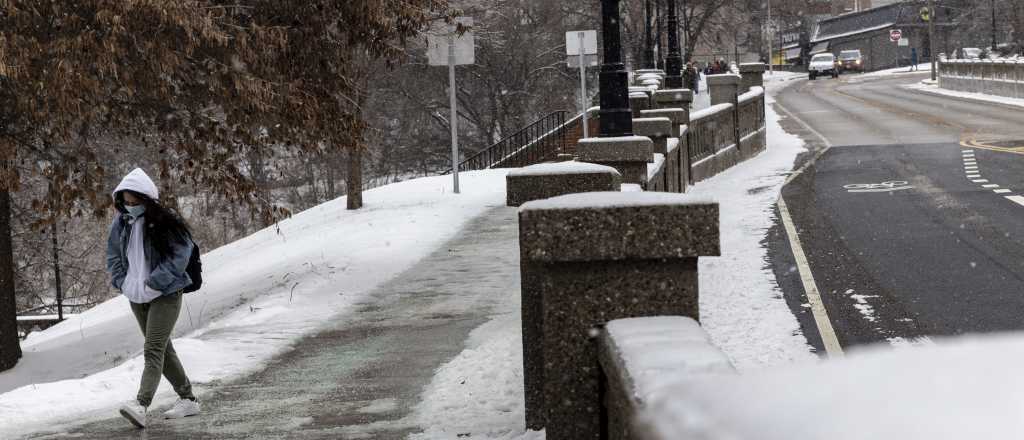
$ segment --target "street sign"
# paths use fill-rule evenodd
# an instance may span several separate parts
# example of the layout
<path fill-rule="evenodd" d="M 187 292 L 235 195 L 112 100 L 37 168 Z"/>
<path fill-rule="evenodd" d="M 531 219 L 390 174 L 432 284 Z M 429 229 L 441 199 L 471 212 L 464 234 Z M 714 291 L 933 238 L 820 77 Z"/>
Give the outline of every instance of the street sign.
<path fill-rule="evenodd" d="M 902 31 L 898 29 L 894 29 L 890 31 L 890 39 L 892 42 L 896 42 L 900 40 L 902 37 Z"/>
<path fill-rule="evenodd" d="M 578 56 L 581 50 L 580 43 L 582 38 L 582 51 L 584 55 L 598 55 L 597 34 L 596 30 L 588 30 L 586 31 L 572 31 L 566 32 L 566 54 L 569 56 Z"/>
<path fill-rule="evenodd" d="M 460 194 L 459 181 L 459 170 L 458 121 L 456 87 L 456 65 L 470 65 L 475 63 L 475 52 L 474 39 L 471 29 L 473 25 L 473 19 L 469 17 L 457 17 L 454 24 L 442 24 L 427 31 L 428 43 L 428 61 L 431 66 L 447 66 L 449 71 L 450 119 L 452 159 L 453 193 Z M 459 36 L 457 24 L 468 29 Z"/>
<path fill-rule="evenodd" d="M 471 65 L 475 63 L 475 38 L 472 30 L 473 22 L 472 17 L 459 17 L 454 20 L 463 26 L 471 29 L 460 35 L 456 34 L 456 25 L 442 24 L 437 26 L 426 32 L 428 43 L 428 57 L 429 65 L 436 66 L 449 66 L 449 42 L 453 39 L 455 54 L 455 65 Z"/>
<path fill-rule="evenodd" d="M 927 7 L 922 7 L 920 10 L 920 16 L 922 20 L 926 22 L 930 21 L 931 17 L 931 13 L 929 8 Z"/>
<path fill-rule="evenodd" d="M 902 47 L 906 47 L 910 45 L 910 43 L 909 39 L 905 38 L 900 38 L 902 39 L 898 40 L 898 46 Z"/>
<path fill-rule="evenodd" d="M 587 98 L 586 75 L 586 67 L 591 66 L 596 66 L 598 63 L 597 50 L 597 32 L 594 30 L 585 30 L 583 31 L 572 31 L 566 32 L 566 52 L 568 56 L 568 62 L 569 66 L 579 68 L 580 72 L 580 83 L 581 93 L 580 97 L 582 114 L 583 136 L 585 138 L 589 137 L 588 123 L 587 118 Z"/>

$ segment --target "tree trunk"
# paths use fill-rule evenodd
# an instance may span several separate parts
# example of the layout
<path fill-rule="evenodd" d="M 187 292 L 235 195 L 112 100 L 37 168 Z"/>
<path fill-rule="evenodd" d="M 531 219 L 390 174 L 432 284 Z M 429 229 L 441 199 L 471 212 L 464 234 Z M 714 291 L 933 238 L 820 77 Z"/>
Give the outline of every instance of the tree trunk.
<path fill-rule="evenodd" d="M 57 312 L 59 321 L 63 321 L 63 295 L 61 274 L 60 267 L 59 251 L 58 228 L 57 221 L 56 218 L 51 226 L 52 255 L 53 269 L 54 269 L 56 302 Z"/>
<path fill-rule="evenodd" d="M 0 193 L 0 371 L 4 371 L 14 367 L 22 355 L 19 341 L 16 314 L 13 249 L 11 222 L 11 202 L 9 192 L 4 188 Z"/>
<path fill-rule="evenodd" d="M 348 149 L 348 166 L 346 180 L 347 202 L 347 209 L 352 210 L 359 209 L 363 206 L 362 193 L 362 153 L 358 147 L 353 147 Z"/>

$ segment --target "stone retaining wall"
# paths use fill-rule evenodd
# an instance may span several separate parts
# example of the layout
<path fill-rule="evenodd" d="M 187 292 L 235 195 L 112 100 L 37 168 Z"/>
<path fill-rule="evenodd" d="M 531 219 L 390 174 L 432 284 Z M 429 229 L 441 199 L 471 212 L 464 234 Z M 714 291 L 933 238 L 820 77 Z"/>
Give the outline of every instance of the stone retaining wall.
<path fill-rule="evenodd" d="M 941 60 L 938 65 L 938 76 L 939 86 L 946 89 L 965 92 L 978 93 L 1016 98 L 1024 98 L 1024 61 L 1008 60 Z"/>

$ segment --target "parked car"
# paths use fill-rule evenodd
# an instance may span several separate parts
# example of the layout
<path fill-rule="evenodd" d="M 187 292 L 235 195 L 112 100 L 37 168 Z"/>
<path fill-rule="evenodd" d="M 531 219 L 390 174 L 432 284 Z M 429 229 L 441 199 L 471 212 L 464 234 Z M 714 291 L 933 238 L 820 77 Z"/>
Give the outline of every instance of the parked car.
<path fill-rule="evenodd" d="M 865 66 L 864 59 L 860 50 L 846 50 L 840 52 L 839 57 L 840 66 L 842 71 L 851 71 L 864 72 Z"/>
<path fill-rule="evenodd" d="M 811 80 L 815 80 L 818 76 L 829 75 L 833 78 L 838 78 L 839 74 L 839 64 L 833 54 L 827 53 L 819 54 L 813 56 L 808 66 L 809 78 Z"/>

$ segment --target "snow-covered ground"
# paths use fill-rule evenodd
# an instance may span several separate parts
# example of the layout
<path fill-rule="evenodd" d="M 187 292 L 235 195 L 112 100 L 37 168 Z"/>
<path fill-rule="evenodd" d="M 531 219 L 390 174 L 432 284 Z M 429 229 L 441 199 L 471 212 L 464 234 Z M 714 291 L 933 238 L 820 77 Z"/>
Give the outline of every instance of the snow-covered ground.
<path fill-rule="evenodd" d="M 316 330 L 325 320 L 348 309 L 366 293 L 405 270 L 455 234 L 470 220 L 492 206 L 504 205 L 506 170 L 461 173 L 462 195 L 451 194 L 451 176 L 425 178 L 390 185 L 365 192 L 366 208 L 348 212 L 342 198 L 303 212 L 275 226 L 204 255 L 204 290 L 188 295 L 173 338 L 176 348 L 200 394 L 205 383 L 235 377 L 259 368 L 302 336 Z M 65 423 L 111 417 L 117 404 L 135 396 L 142 367 L 142 337 L 124 297 L 117 297 L 43 332 L 32 334 L 23 344 L 25 356 L 15 368 L 0 374 L 0 438 L 12 438 Z M 163 405 L 175 397 L 165 381 L 154 404 Z"/>
<path fill-rule="evenodd" d="M 922 63 L 917 66 L 916 70 L 911 70 L 911 66 L 905 66 L 894 68 L 870 72 L 858 76 L 862 77 L 878 77 L 902 75 L 915 74 L 921 74 L 930 72 L 931 67 L 930 63 Z"/>
<path fill-rule="evenodd" d="M 767 250 L 761 244 L 773 222 L 773 206 L 798 154 L 805 151 L 801 139 L 783 131 L 772 107 L 773 96 L 793 80 L 805 78 L 801 73 L 778 72 L 765 78 L 767 97 L 768 150 L 757 157 L 695 186 L 691 193 L 721 203 L 722 257 L 699 259 L 702 322 L 712 339 L 741 371 L 783 364 L 813 362 L 817 359 L 800 330 L 798 322 L 789 309 L 767 263 Z M 493 320 L 474 331 L 465 351 L 440 369 L 423 396 L 413 418 L 427 431 L 412 439 L 457 439 L 459 433 L 472 432 L 473 437 L 506 440 L 541 440 L 544 432 L 524 431 L 521 329 L 518 298 L 510 298 Z"/>
<path fill-rule="evenodd" d="M 929 84 L 923 82 L 904 86 L 909 89 L 927 93 L 957 98 L 974 100 L 1020 107 L 1024 107 L 1024 99 L 1007 97 L 996 95 L 968 92 L 957 91 L 941 88 L 934 84 Z"/>

